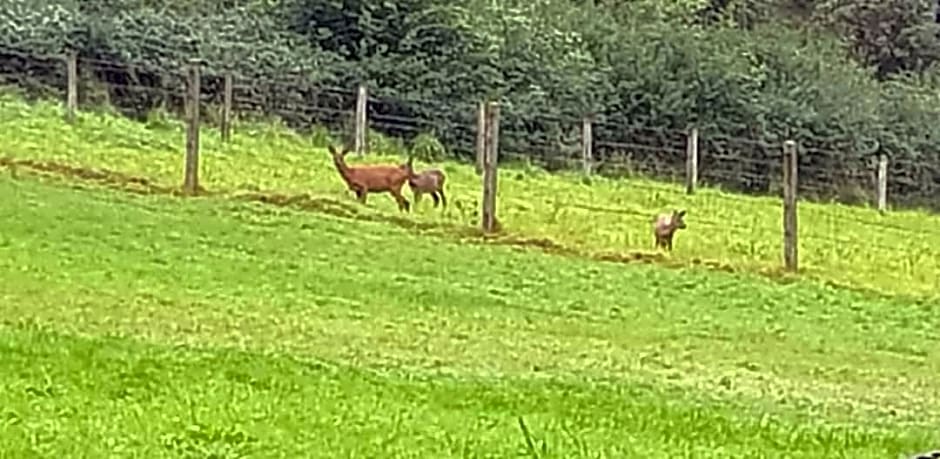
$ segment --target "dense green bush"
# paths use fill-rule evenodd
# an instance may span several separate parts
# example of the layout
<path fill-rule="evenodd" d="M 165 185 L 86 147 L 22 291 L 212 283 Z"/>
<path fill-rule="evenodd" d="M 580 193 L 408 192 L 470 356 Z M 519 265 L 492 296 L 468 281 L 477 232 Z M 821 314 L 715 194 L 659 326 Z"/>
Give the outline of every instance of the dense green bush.
<path fill-rule="evenodd" d="M 134 8 L 119 0 L 70 4 L 25 0 L 7 0 L 0 10 L 0 46 L 18 51 L 50 55 L 76 51 L 82 61 L 83 72 L 108 84 L 111 102 L 142 117 L 151 106 L 166 105 L 181 109 L 180 90 L 188 63 L 195 58 L 203 60 L 204 90 L 209 96 L 219 99 L 223 72 L 232 71 L 239 83 L 251 82 L 254 87 L 245 89 L 242 96 L 247 99 L 263 99 L 266 105 L 284 107 L 294 112 L 302 101 L 294 84 L 288 92 L 283 87 L 260 83 L 266 80 L 292 77 L 311 86 L 336 84 L 336 78 L 332 70 L 341 60 L 333 54 L 323 52 L 303 38 L 280 28 L 273 16 L 260 14 L 251 7 L 232 7 L 215 12 L 199 11 L 184 16 L 180 10 L 154 6 L 142 1 Z M 23 66 L 6 60 L 2 65 L 6 71 L 22 70 Z M 140 87 L 153 87 L 167 91 L 144 91 Z M 64 80 L 60 77 L 55 83 L 64 87 Z"/>
<path fill-rule="evenodd" d="M 83 77 L 100 82 L 109 103 L 129 114 L 143 116 L 154 107 L 180 108 L 181 76 L 190 58 L 202 58 L 204 98 L 212 104 L 220 101 L 222 75 L 229 70 L 236 75 L 236 108 L 242 113 L 258 109 L 300 129 L 320 125 L 348 131 L 357 85 L 370 87 L 370 114 L 379 148 L 387 136 L 402 139 L 393 146 L 423 145 L 422 155 L 440 156 L 435 138 L 453 154 L 469 158 L 473 153 L 476 110 L 481 99 L 502 101 L 501 148 L 507 158 L 520 155 L 552 168 L 571 166 L 577 152 L 582 116 L 596 114 L 596 154 L 609 165 L 627 161 L 631 170 L 666 175 L 680 175 L 684 164 L 684 132 L 693 125 L 701 131 L 702 181 L 754 192 L 772 191 L 779 176 L 781 141 L 794 138 L 801 144 L 801 183 L 814 194 L 843 196 L 846 188 L 872 189 L 873 160 L 880 152 L 892 156 L 891 191 L 893 200 L 935 204 L 940 196 L 940 128 L 936 127 L 938 94 L 929 59 L 890 68 L 918 70 L 917 77 L 873 72 L 858 64 L 834 36 L 852 28 L 827 2 L 832 31 L 766 24 L 768 18 L 788 8 L 811 13 L 814 7 L 797 0 L 722 2 L 694 0 L 614 2 L 489 0 L 398 0 L 386 3 L 357 0 L 249 0 L 245 1 L 121 0 L 70 2 L 43 0 L 4 0 L 0 7 L 0 73 L 31 75 L 20 83 L 30 88 L 65 87 L 62 62 L 16 59 L 8 51 L 53 54 L 75 49 L 83 59 Z M 897 30 L 929 30 L 917 24 Z M 881 50 L 869 50 L 866 63 Z M 118 65 L 95 65 L 98 60 Z"/>

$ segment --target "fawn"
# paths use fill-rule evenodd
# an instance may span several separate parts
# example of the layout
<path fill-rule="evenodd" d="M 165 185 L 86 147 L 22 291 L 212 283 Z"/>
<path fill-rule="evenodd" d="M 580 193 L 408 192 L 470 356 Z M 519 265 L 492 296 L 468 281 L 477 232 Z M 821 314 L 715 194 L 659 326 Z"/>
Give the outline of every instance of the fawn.
<path fill-rule="evenodd" d="M 653 230 L 655 238 L 655 248 L 663 247 L 670 251 L 672 250 L 672 242 L 675 232 L 679 229 L 685 229 L 686 225 L 683 219 L 686 213 L 686 210 L 674 210 L 671 214 L 667 213 L 661 214 L 654 218 L 653 223 Z"/>
<path fill-rule="evenodd" d="M 408 182 L 414 196 L 415 205 L 417 205 L 422 194 L 426 193 L 430 194 L 433 200 L 433 204 L 435 208 L 441 203 L 446 207 L 446 198 L 443 189 L 446 177 L 442 170 L 436 169 L 430 169 L 417 174 L 412 174 Z"/>
<path fill-rule="evenodd" d="M 362 204 L 366 204 L 366 197 L 369 192 L 389 192 L 398 203 L 399 211 L 410 211 L 410 203 L 402 196 L 401 189 L 404 184 L 413 174 L 410 157 L 406 166 L 379 165 L 368 165 L 350 166 L 346 164 L 345 157 L 349 152 L 348 147 L 343 147 L 342 151 L 338 151 L 331 144 L 327 147 L 332 156 L 335 167 L 347 185 L 349 189 L 355 192 L 357 198 Z"/>

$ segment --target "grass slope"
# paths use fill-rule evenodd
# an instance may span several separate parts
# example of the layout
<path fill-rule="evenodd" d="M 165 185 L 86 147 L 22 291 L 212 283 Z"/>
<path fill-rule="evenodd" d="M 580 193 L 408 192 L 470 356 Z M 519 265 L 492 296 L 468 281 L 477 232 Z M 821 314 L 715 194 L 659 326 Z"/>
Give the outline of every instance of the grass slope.
<path fill-rule="evenodd" d="M 790 457 L 891 457 L 927 439 L 923 432 L 864 431 L 854 427 L 828 426 L 818 421 L 803 423 L 790 418 L 746 416 L 747 407 L 725 406 L 651 388 L 602 385 L 569 385 L 528 380 L 468 381 L 445 377 L 428 379 L 360 371 L 320 363 L 223 350 L 203 351 L 142 345 L 128 340 L 68 338 L 44 331 L 0 329 L 0 349 L 9 357 L 0 362 L 5 375 L 2 395 L 5 423 L 0 444 L 5 457 L 277 457 L 511 457 L 525 455 L 524 438 L 514 416 L 524 416 L 540 457 L 674 457 L 678 451 L 698 457 L 770 457 L 785 453 Z"/>
<path fill-rule="evenodd" d="M 342 456 L 420 457 L 509 456 L 525 450 L 515 416 L 524 416 L 553 457 L 664 457 L 694 453 L 696 457 L 833 457 L 883 457 L 935 447 L 940 363 L 933 335 L 940 321 L 929 306 L 869 297 L 805 281 L 783 286 L 761 278 L 698 270 L 666 270 L 652 266 L 602 263 L 486 245 L 445 244 L 385 225 L 223 200 L 137 196 L 6 177 L 0 178 L 0 215 L 5 223 L 0 239 L 0 333 L 3 418 L 0 449 L 11 457 L 129 455 L 251 457 Z"/>
<path fill-rule="evenodd" d="M 706 188 L 688 197 L 679 186 L 640 180 L 617 180 L 592 179 L 590 186 L 575 175 L 549 175 L 535 170 L 503 167 L 499 176 L 498 215 L 507 233 L 533 238 L 545 238 L 588 254 L 651 251 L 650 217 L 655 213 L 674 208 L 689 209 L 689 229 L 678 234 L 673 260 L 682 264 L 704 260 L 752 270 L 774 271 L 781 265 L 781 212 L 779 199 L 737 196 Z M 814 278 L 892 293 L 936 297 L 940 289 L 940 217 L 911 211 L 893 212 L 883 216 L 870 209 L 844 206 L 800 203 L 800 258 L 802 271 Z M 82 113 L 75 126 L 64 125 L 58 104 L 30 105 L 10 95 L 0 97 L 0 155 L 21 159 L 48 160 L 70 165 L 99 168 L 145 177 L 163 185 L 176 187 L 181 181 L 183 133 L 180 123 L 155 116 L 147 125 L 108 115 Z M 353 199 L 334 170 L 324 150 L 311 148 L 310 140 L 275 127 L 238 125 L 231 144 L 220 144 L 218 133 L 208 128 L 202 135 L 202 183 L 208 190 L 220 192 L 263 190 L 289 194 L 307 193 L 345 204 Z M 469 166 L 447 163 L 448 189 L 452 204 L 447 213 L 433 212 L 428 199 L 411 218 L 419 222 L 463 226 L 476 225 L 481 182 Z M 394 203 L 388 195 L 373 195 L 363 213 L 396 214 Z M 364 161 L 401 161 L 397 158 L 375 156 Z"/>

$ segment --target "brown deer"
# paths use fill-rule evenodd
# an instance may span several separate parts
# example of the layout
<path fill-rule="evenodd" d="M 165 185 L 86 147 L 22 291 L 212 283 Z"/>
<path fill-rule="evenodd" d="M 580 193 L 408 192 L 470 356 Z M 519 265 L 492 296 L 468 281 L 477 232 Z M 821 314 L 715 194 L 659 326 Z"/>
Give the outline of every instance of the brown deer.
<path fill-rule="evenodd" d="M 667 213 L 661 214 L 654 218 L 653 223 L 653 230 L 655 238 L 655 248 L 663 247 L 670 251 L 672 250 L 672 242 L 675 232 L 679 229 L 685 229 L 686 225 L 684 221 L 686 210 L 674 210 L 671 214 Z"/>
<path fill-rule="evenodd" d="M 368 165 L 350 166 L 346 164 L 345 157 L 349 152 L 348 147 L 343 147 L 342 151 L 338 151 L 330 144 L 328 148 L 336 168 L 340 175 L 346 183 L 349 189 L 355 192 L 357 198 L 362 204 L 366 203 L 367 193 L 372 192 L 389 192 L 398 203 L 399 211 L 410 211 L 410 203 L 402 196 L 401 189 L 404 184 L 413 174 L 411 167 L 412 160 L 410 157 L 407 164 L 402 166 L 384 165 Z"/>
<path fill-rule="evenodd" d="M 446 178 L 444 172 L 438 169 L 429 169 L 417 174 L 412 173 L 408 183 L 414 197 L 415 206 L 418 203 L 422 195 L 426 193 L 431 195 L 435 209 L 441 202 L 446 208 L 446 198 L 443 189 Z"/>

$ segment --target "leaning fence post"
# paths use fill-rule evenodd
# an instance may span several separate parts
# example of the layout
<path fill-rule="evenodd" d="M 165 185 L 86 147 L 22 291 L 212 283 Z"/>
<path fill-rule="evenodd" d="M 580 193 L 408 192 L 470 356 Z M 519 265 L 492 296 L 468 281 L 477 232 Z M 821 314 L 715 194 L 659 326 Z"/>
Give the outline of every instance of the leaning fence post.
<path fill-rule="evenodd" d="M 78 67 L 77 63 L 78 57 L 76 51 L 71 51 L 66 55 L 67 78 L 66 120 L 69 123 L 74 123 L 78 106 Z"/>
<path fill-rule="evenodd" d="M 201 93 L 200 84 L 201 77 L 200 72 L 200 62 L 197 58 L 189 61 L 187 76 L 187 96 L 186 151 L 184 170 L 184 191 L 188 194 L 196 194 L 199 188 L 198 170 L 199 166 L 199 140 L 200 118 L 200 97 Z"/>
<path fill-rule="evenodd" d="M 686 190 L 687 194 L 693 194 L 697 187 L 698 171 L 698 157 L 699 153 L 698 142 L 698 129 L 694 127 L 689 130 L 687 138 L 686 179 Z"/>
<path fill-rule="evenodd" d="M 484 156 L 483 194 L 482 205 L 482 228 L 485 233 L 491 233 L 497 228 L 496 211 L 497 177 L 499 134 L 499 102 L 489 102 L 487 106 L 486 141 L 486 148 Z"/>
<path fill-rule="evenodd" d="M 789 140 L 783 144 L 783 175 L 784 197 L 783 201 L 784 247 L 784 259 L 786 270 L 793 272 L 798 272 L 798 232 L 797 207 L 798 199 L 797 195 L 798 175 L 797 147 L 795 141 Z"/>

